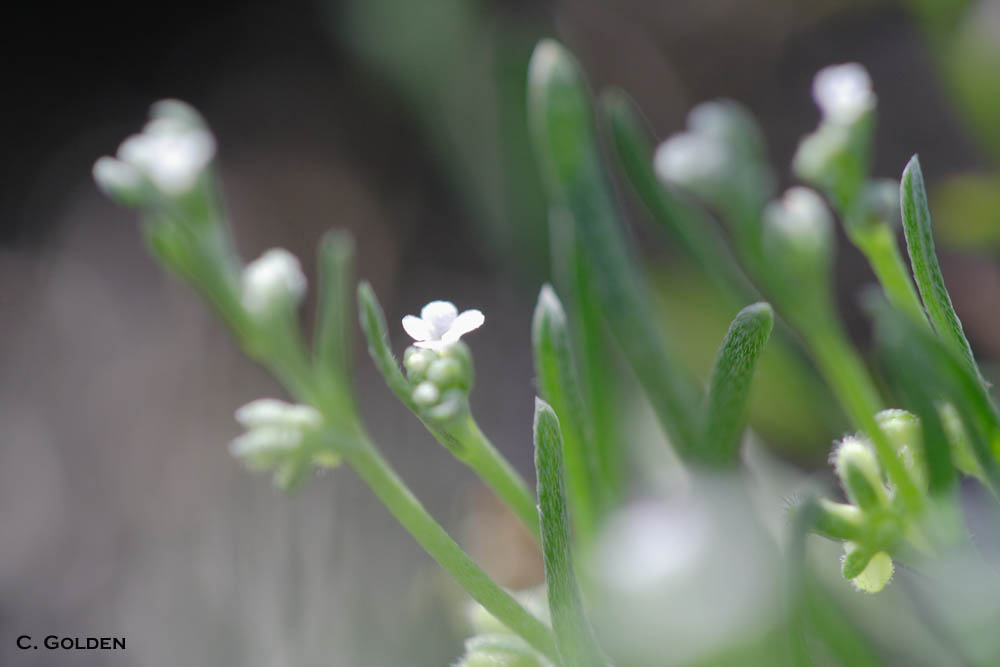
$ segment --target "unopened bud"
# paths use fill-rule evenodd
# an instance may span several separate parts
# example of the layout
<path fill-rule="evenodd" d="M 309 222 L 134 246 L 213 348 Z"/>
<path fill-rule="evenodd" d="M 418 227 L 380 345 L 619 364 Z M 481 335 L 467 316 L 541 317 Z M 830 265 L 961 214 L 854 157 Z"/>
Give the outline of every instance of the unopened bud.
<path fill-rule="evenodd" d="M 429 381 L 424 381 L 417 385 L 412 394 L 413 401 L 420 407 L 426 408 L 437 404 L 441 396 L 440 391 L 434 383 Z"/>
<path fill-rule="evenodd" d="M 256 316 L 269 314 L 285 304 L 295 306 L 303 299 L 306 288 L 306 279 L 297 258 L 285 249 L 275 248 L 264 253 L 261 257 L 247 265 L 242 274 L 242 302 L 247 311 Z"/>
<path fill-rule="evenodd" d="M 764 210 L 763 245 L 768 258 L 778 269 L 788 271 L 786 278 L 792 280 L 825 280 L 828 276 L 832 259 L 833 238 L 832 217 L 823 199 L 812 189 L 796 186 L 787 190 L 781 199 L 771 202 Z"/>
<path fill-rule="evenodd" d="M 872 90 L 872 82 L 866 69 L 857 62 L 825 67 L 817 73 L 813 81 L 813 97 L 822 114 L 825 121 L 842 125 L 849 125 L 874 108 L 876 104 L 876 97 Z"/>
<path fill-rule="evenodd" d="M 844 577 L 850 580 L 859 591 L 872 594 L 880 592 L 890 581 L 894 572 L 894 567 L 892 559 L 887 553 L 880 551 L 873 553 L 861 546 L 848 542 L 845 545 L 845 555 L 842 562 L 842 570 Z"/>
<path fill-rule="evenodd" d="M 407 372 L 407 376 L 411 383 L 418 383 L 424 380 L 431 362 L 437 359 L 437 353 L 433 351 L 412 346 L 405 350 L 403 364 Z"/>
<path fill-rule="evenodd" d="M 868 445 L 856 437 L 846 437 L 834 452 L 835 470 L 852 502 L 863 510 L 867 511 L 879 508 L 887 501 L 887 495 L 882 482 L 876 457 Z"/>
<path fill-rule="evenodd" d="M 864 528 L 864 514 L 861 509 L 853 505 L 833 502 L 825 499 L 820 499 L 817 505 L 814 528 L 817 533 L 825 537 L 838 540 L 853 540 L 859 537 Z"/>
<path fill-rule="evenodd" d="M 904 410 L 898 409 L 887 409 L 876 414 L 875 418 L 880 428 L 887 437 L 906 468 L 913 476 L 920 486 L 926 488 L 927 476 L 923 452 L 923 439 L 922 428 L 918 417 Z"/>

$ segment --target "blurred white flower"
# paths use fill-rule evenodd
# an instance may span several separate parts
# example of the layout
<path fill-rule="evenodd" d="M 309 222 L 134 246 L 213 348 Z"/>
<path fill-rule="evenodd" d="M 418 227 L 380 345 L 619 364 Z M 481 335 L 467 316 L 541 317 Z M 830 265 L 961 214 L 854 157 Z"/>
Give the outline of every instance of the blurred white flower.
<path fill-rule="evenodd" d="M 322 423 L 322 416 L 316 409 L 311 406 L 300 404 L 292 404 L 276 399 L 265 398 L 255 400 L 239 408 L 235 413 L 235 420 L 247 429 L 275 426 L 301 428 L 318 428 Z"/>
<path fill-rule="evenodd" d="M 731 156 L 727 145 L 715 137 L 699 132 L 684 132 L 668 138 L 657 150 L 654 157 L 654 167 L 659 177 L 664 181 L 688 188 L 702 196 L 712 193 L 717 189 L 719 182 L 725 179 L 729 173 L 729 164 Z"/>
<path fill-rule="evenodd" d="M 785 241 L 784 245 L 800 253 L 806 253 L 813 257 L 827 254 L 832 243 L 833 227 L 833 220 L 828 208 L 821 196 L 809 188 L 794 185 L 786 191 L 781 199 L 770 203 L 765 209 L 763 216 L 770 236 L 779 236 Z"/>
<path fill-rule="evenodd" d="M 246 266 L 242 276 L 242 301 L 244 306 L 250 313 L 258 315 L 270 312 L 274 306 L 287 299 L 296 304 L 304 297 L 307 283 L 298 259 L 288 251 L 280 248 L 274 248 L 266 251 L 263 255 Z"/>
<path fill-rule="evenodd" d="M 408 315 L 402 319 L 403 329 L 416 341 L 414 346 L 438 350 L 458 342 L 462 336 L 482 326 L 485 320 L 483 313 L 475 309 L 467 310 L 459 314 L 455 305 L 448 301 L 432 301 L 422 308 L 420 316 Z"/>
<path fill-rule="evenodd" d="M 825 67 L 817 73 L 813 81 L 813 98 L 823 113 L 824 119 L 837 124 L 849 125 L 875 106 L 876 98 L 872 90 L 872 82 L 866 69 L 857 62 Z"/>
<path fill-rule="evenodd" d="M 94 177 L 100 187 L 109 194 L 125 201 L 137 195 L 142 181 L 146 181 L 164 196 L 175 197 L 189 192 L 214 157 L 216 150 L 215 138 L 205 127 L 200 115 L 188 105 L 176 100 L 165 100 L 152 105 L 152 118 L 145 126 L 142 133 L 133 135 L 125 139 L 118 149 L 117 158 L 103 157 L 94 166 Z"/>
<path fill-rule="evenodd" d="M 105 156 L 98 159 L 93 166 L 92 172 L 95 182 L 105 194 L 126 204 L 132 203 L 140 197 L 143 184 L 143 176 L 135 167 L 111 156 Z"/>
<path fill-rule="evenodd" d="M 280 463 L 297 450 L 309 434 L 319 430 L 323 422 L 321 414 L 312 406 L 288 403 L 275 399 L 258 399 L 239 408 L 234 415 L 236 419 L 247 431 L 230 443 L 230 453 L 248 464 L 251 468 L 264 469 Z"/>

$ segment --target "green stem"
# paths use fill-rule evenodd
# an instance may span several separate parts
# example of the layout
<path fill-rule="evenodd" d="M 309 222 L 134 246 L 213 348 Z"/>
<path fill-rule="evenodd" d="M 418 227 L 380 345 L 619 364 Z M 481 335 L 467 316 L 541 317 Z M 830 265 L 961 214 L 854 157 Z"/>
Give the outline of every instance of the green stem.
<path fill-rule="evenodd" d="M 391 513 L 437 563 L 456 579 L 469 595 L 501 622 L 551 660 L 558 661 L 552 632 L 545 624 L 527 611 L 509 594 L 492 581 L 432 517 L 382 457 L 370 440 L 363 436 L 353 446 L 342 450 L 345 459 L 366 483 Z"/>
<path fill-rule="evenodd" d="M 927 318 L 906 265 L 899 250 L 895 235 L 889 225 L 882 222 L 869 228 L 861 229 L 850 235 L 850 239 L 864 254 L 891 303 L 914 320 L 927 324 Z"/>
<path fill-rule="evenodd" d="M 447 432 L 455 437 L 463 448 L 455 453 L 457 458 L 471 467 L 486 483 L 516 514 L 538 541 L 540 535 L 537 506 L 534 496 L 523 478 L 493 445 L 480 429 L 470 413 L 458 423 L 458 428 L 448 427 Z"/>

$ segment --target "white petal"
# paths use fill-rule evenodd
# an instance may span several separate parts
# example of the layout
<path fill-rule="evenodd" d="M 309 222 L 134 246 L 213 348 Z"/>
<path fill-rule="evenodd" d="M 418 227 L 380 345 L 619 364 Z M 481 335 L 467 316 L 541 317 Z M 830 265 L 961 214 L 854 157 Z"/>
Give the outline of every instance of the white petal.
<path fill-rule="evenodd" d="M 442 301 L 433 301 L 424 306 L 421 312 L 421 317 L 430 328 L 432 332 L 432 337 L 438 339 L 449 329 L 458 315 L 458 311 L 454 304 L 448 301 Z"/>
<path fill-rule="evenodd" d="M 864 67 L 856 62 L 824 68 L 815 76 L 813 84 L 813 97 L 826 118 L 836 123 L 850 124 L 866 111 L 875 106 L 875 96 L 872 90 L 872 82 Z"/>
<path fill-rule="evenodd" d="M 402 325 L 404 329 L 410 337 L 417 341 L 425 341 L 432 338 L 432 332 L 430 326 L 422 319 L 413 315 L 407 315 L 402 320 Z"/>
<path fill-rule="evenodd" d="M 483 313 L 475 309 L 462 312 L 454 321 L 451 326 L 441 337 L 442 342 L 453 343 L 458 341 L 463 335 L 472 331 L 482 326 L 485 320 Z"/>

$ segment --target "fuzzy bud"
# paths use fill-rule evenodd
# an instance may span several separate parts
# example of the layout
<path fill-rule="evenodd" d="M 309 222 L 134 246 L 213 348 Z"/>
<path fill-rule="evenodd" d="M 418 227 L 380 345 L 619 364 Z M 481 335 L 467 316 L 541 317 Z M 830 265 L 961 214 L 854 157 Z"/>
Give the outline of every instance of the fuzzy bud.
<path fill-rule="evenodd" d="M 874 510 L 884 505 L 887 500 L 886 490 L 882 482 L 876 457 L 869 446 L 858 438 L 849 436 L 842 441 L 835 451 L 833 457 L 836 472 L 841 481 L 850 500 L 864 511 Z"/>
<path fill-rule="evenodd" d="M 285 249 L 275 248 L 264 253 L 261 257 L 247 265 L 242 274 L 242 302 L 248 312 L 258 317 L 272 313 L 283 304 L 294 306 L 301 302 L 306 290 L 306 279 L 297 258 Z"/>

